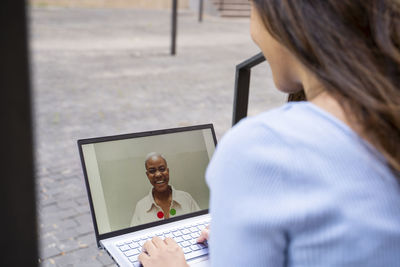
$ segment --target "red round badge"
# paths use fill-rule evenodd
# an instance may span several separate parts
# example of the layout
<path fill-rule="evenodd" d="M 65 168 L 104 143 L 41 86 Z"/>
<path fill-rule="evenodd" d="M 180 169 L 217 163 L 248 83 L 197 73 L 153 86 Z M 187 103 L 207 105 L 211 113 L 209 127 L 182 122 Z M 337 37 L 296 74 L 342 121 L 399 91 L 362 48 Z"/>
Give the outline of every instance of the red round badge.
<path fill-rule="evenodd" d="M 157 217 L 161 219 L 162 218 L 164 217 L 164 213 L 160 211 L 160 212 L 157 213 Z"/>

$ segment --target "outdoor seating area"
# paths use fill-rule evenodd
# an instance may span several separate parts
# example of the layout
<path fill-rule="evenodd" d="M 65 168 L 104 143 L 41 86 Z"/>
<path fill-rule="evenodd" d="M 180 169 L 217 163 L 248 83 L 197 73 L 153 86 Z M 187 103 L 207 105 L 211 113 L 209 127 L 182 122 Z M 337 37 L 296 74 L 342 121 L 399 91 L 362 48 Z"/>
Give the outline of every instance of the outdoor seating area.
<path fill-rule="evenodd" d="M 3 249 L 0 266 L 64 267 L 68 266 L 143 267 L 276 266 L 399 266 L 400 260 L 400 89 L 400 34 L 400 2 L 392 0 L 352 1 L 208 0 L 13 0 L 2 3 L 0 64 L 2 145 L 3 151 L 1 189 Z"/>

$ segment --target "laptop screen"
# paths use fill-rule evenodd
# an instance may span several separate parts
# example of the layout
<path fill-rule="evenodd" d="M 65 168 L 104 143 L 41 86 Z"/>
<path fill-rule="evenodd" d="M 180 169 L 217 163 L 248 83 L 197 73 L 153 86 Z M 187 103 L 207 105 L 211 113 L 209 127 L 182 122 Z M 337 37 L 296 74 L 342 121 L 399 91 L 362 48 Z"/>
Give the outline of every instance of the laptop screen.
<path fill-rule="evenodd" d="M 180 218 L 185 215 L 207 210 L 209 206 L 209 191 L 205 181 L 205 171 L 215 149 L 216 142 L 215 135 L 212 125 L 205 125 L 117 136 L 87 139 L 78 141 L 84 174 L 97 235 L 105 234 L 132 227 L 136 227 L 156 222 L 165 222 L 169 219 Z"/>

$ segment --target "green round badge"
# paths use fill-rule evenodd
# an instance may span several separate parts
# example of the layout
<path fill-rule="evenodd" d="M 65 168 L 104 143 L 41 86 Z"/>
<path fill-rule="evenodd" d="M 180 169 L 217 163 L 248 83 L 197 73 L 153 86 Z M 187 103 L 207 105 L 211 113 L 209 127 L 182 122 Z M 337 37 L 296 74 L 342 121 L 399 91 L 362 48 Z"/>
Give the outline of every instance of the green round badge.
<path fill-rule="evenodd" d="M 175 209 L 171 209 L 170 212 L 170 213 L 172 216 L 176 214 L 176 210 Z"/>

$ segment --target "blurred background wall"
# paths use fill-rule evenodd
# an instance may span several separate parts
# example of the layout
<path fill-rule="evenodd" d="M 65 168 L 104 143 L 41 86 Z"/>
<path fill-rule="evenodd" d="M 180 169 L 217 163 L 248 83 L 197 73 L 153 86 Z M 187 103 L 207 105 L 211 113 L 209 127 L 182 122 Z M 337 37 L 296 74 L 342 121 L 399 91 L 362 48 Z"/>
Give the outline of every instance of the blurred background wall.
<path fill-rule="evenodd" d="M 57 6 L 64 6 L 76 7 L 74 6 L 85 7 L 83 6 L 89 7 L 126 8 L 145 8 L 158 9 L 171 8 L 172 0 L 29 0 L 29 2 L 35 5 L 46 6 L 46 5 Z M 189 0 L 178 0 L 178 8 L 188 8 L 188 4 Z"/>

